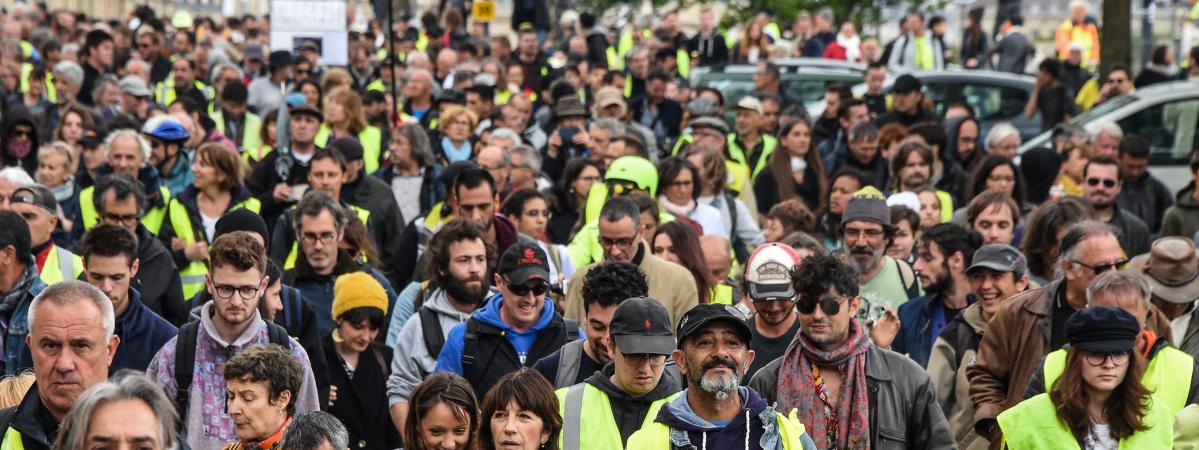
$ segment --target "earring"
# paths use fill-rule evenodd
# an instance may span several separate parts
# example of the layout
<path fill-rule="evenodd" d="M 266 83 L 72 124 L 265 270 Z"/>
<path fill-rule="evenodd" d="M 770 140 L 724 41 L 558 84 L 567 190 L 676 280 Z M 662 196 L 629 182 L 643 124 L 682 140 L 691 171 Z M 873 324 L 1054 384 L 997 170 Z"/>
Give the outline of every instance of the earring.
<path fill-rule="evenodd" d="M 332 340 L 336 343 L 342 343 L 345 341 L 344 340 L 340 334 L 339 329 L 334 329 L 332 332 L 331 336 Z"/>

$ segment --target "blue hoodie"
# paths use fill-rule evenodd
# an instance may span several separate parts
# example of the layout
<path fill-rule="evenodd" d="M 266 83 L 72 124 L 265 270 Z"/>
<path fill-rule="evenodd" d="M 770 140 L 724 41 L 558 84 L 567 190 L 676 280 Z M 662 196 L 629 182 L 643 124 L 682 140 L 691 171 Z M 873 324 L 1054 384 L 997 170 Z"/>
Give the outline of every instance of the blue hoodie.
<path fill-rule="evenodd" d="M 537 321 L 528 329 L 522 332 L 518 332 L 502 321 L 500 312 L 503 300 L 502 294 L 495 294 L 487 300 L 484 306 L 472 314 L 472 319 L 506 330 L 504 334 L 520 357 L 522 364 L 530 365 L 535 361 L 525 361 L 525 356 L 533 344 L 539 331 L 549 326 L 555 315 L 555 309 L 552 301 L 543 301 L 544 305 Z M 464 349 L 465 322 L 455 326 L 450 331 L 437 361 L 435 371 L 440 372 L 445 371 L 452 372 L 459 375 L 463 375 L 461 360 Z"/>
<path fill-rule="evenodd" d="M 755 449 L 782 450 L 784 446 L 777 429 L 776 413 L 756 391 L 747 387 L 739 387 L 738 391 L 742 402 L 743 413 L 728 423 L 722 425 L 712 423 L 698 416 L 690 406 L 686 389 L 672 401 L 661 408 L 655 421 L 671 427 L 670 437 L 673 448 L 744 449 Z M 806 433 L 800 437 L 804 450 L 815 450 L 815 445 Z"/>

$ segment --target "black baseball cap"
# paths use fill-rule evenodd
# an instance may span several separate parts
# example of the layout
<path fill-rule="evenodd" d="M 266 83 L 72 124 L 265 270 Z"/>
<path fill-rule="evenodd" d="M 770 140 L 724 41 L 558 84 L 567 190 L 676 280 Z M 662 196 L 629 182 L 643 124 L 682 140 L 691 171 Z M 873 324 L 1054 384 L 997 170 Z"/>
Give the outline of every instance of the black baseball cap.
<path fill-rule="evenodd" d="M 307 115 L 314 117 L 320 122 L 324 122 L 323 113 L 316 107 L 306 103 L 292 106 L 289 111 L 292 116 Z"/>
<path fill-rule="evenodd" d="M 358 161 L 363 159 L 363 148 L 358 139 L 354 137 L 345 136 L 335 139 L 329 143 L 329 147 L 336 149 L 341 152 L 344 157 L 347 161 Z"/>
<path fill-rule="evenodd" d="M 86 128 L 80 140 L 80 143 L 85 146 L 90 148 L 99 147 L 107 137 L 108 133 L 107 129 L 101 125 L 91 125 Z"/>
<path fill-rule="evenodd" d="M 677 347 L 671 328 L 671 324 L 668 312 L 658 300 L 646 297 L 636 297 L 623 300 L 614 311 L 609 327 L 609 333 L 622 353 L 627 354 L 645 354 L 668 355 Z"/>
<path fill-rule="evenodd" d="M 977 249 L 973 257 L 972 263 L 965 272 L 969 274 L 979 268 L 984 268 L 1001 272 L 1016 273 L 1024 276 L 1028 271 L 1027 258 L 1017 249 L 1007 244 L 990 244 Z"/>
<path fill-rule="evenodd" d="M 28 184 L 20 187 L 13 191 L 10 197 L 10 203 L 23 203 L 41 207 L 53 214 L 57 213 L 58 204 L 54 196 L 50 190 L 43 186 L 35 184 Z"/>
<path fill-rule="evenodd" d="M 498 273 L 506 278 L 509 284 L 522 285 L 531 280 L 549 280 L 549 269 L 546 255 L 539 245 L 519 241 L 512 245 L 501 255 L 498 265 Z"/>
<path fill-rule="evenodd" d="M 920 91 L 922 88 L 922 82 L 911 74 L 903 74 L 896 78 L 892 87 L 892 93 L 903 94 Z"/>
<path fill-rule="evenodd" d="M 1131 351 L 1134 347 L 1135 342 L 1141 331 L 1141 326 L 1135 317 L 1130 313 L 1120 308 L 1108 307 L 1087 307 L 1071 316 L 1065 325 L 1065 333 L 1070 345 L 1084 351 L 1102 353 Z"/>
<path fill-rule="evenodd" d="M 677 347 L 681 348 L 687 337 L 696 334 L 704 329 L 706 325 L 718 321 L 723 321 L 732 325 L 742 337 L 746 345 L 751 341 L 752 333 L 746 322 L 746 318 L 734 307 L 730 305 L 712 304 L 698 304 L 685 313 L 679 322 L 676 335 L 678 339 Z"/>

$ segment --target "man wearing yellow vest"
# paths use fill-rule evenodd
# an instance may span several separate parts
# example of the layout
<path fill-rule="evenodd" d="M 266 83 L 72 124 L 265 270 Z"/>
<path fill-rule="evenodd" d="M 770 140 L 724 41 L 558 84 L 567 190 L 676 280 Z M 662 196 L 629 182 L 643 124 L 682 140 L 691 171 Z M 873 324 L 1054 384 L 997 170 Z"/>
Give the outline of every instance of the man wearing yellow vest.
<path fill-rule="evenodd" d="M 1148 362 L 1141 379 L 1142 384 L 1170 409 L 1171 414 L 1177 413 L 1185 406 L 1199 401 L 1199 368 L 1194 357 L 1171 345 L 1167 336 L 1158 336 L 1146 329 L 1140 333 L 1134 350 L 1140 352 Z M 1100 307 L 1120 308 L 1132 314 L 1144 330 L 1148 312 L 1151 307 L 1149 302 L 1151 288 L 1145 277 L 1131 271 L 1109 271 L 1098 276 L 1087 288 L 1087 308 Z M 1061 376 L 1066 364 L 1066 349 L 1062 348 L 1048 354 L 1034 373 L 1024 394 L 1026 400 L 1044 392 Z"/>
<path fill-rule="evenodd" d="M 791 284 L 790 272 L 800 263 L 800 256 L 791 246 L 775 243 L 769 243 L 758 247 L 748 259 L 742 280 L 741 303 L 751 305 L 754 313 L 746 321 L 753 333 L 749 348 L 755 352 L 755 359 L 746 373 L 751 374 L 783 355 L 799 330 L 800 325 L 795 308 L 796 296 Z"/>
<path fill-rule="evenodd" d="M 121 339 L 114 334 L 112 304 L 101 291 L 81 281 L 68 281 L 48 288 L 27 307 L 33 319 L 24 343 L 33 354 L 33 364 L 36 381 L 17 406 L 0 411 L 0 429 L 3 433 L 0 443 L 1 450 L 45 450 L 49 449 L 62 421 L 81 394 L 91 387 L 107 380 L 109 369 Z M 56 331 L 72 326 L 72 336 L 69 342 Z M 59 350 L 79 348 L 84 345 L 89 351 Z M 59 364 L 69 358 L 70 365 Z"/>
<path fill-rule="evenodd" d="M 185 97 L 191 98 L 199 105 L 206 109 L 208 104 L 213 100 L 214 94 L 213 89 L 196 79 L 197 63 L 189 58 L 181 57 L 172 62 L 173 76 L 157 84 L 155 88 L 155 97 L 158 104 L 169 105 L 174 102 L 176 98 Z"/>
<path fill-rule="evenodd" d="M 812 450 L 817 449 L 794 410 L 788 415 L 779 412 L 753 389 L 739 385 L 756 354 L 749 349 L 752 333 L 743 316 L 729 305 L 701 304 L 694 307 L 684 315 L 677 328 L 678 345 L 671 356 L 687 379 L 686 388 L 663 405 L 649 423 L 632 435 L 628 441 L 628 448 L 652 450 L 677 448 L 762 449 L 764 443 L 772 443 L 768 450 Z"/>
<path fill-rule="evenodd" d="M 709 303 L 733 305 L 734 290 L 730 280 L 730 275 L 732 264 L 732 256 L 730 252 L 730 241 L 724 236 L 709 231 L 704 235 L 699 237 L 699 241 L 706 265 L 710 272 L 712 283 L 711 291 L 709 295 Z M 749 310 L 742 310 L 743 315 Z"/>
<path fill-rule="evenodd" d="M 676 398 L 683 382 L 665 368 L 668 357 L 676 345 L 667 311 L 658 300 L 646 297 L 637 297 L 622 300 L 612 313 L 607 335 L 601 338 L 603 346 L 611 349 L 612 362 L 580 383 L 556 390 L 563 425 L 559 445 L 562 450 L 596 449 L 601 450 L 623 449 L 634 432 L 653 423 L 663 405 Z"/>
<path fill-rule="evenodd" d="M 59 222 L 57 214 L 58 206 L 53 194 L 46 187 L 39 185 L 25 185 L 15 190 L 10 197 L 10 209 L 20 215 L 29 226 L 33 253 L 36 260 L 40 277 L 46 285 L 52 285 L 61 281 L 78 278 L 83 269 L 82 258 L 67 249 L 57 246 L 51 237 Z"/>
<path fill-rule="evenodd" d="M 347 167 L 345 156 L 338 149 L 329 148 L 316 151 L 310 160 L 307 180 L 311 190 L 326 193 L 347 212 L 357 218 L 367 229 L 371 244 L 377 252 L 386 243 L 382 239 L 392 235 L 382 231 L 370 211 L 342 200 L 341 193 Z M 299 251 L 299 241 L 296 237 L 295 228 L 298 219 L 295 215 L 297 206 L 294 206 L 280 215 L 273 228 L 272 240 L 269 246 L 270 257 L 285 270 L 295 267 L 298 257 L 302 256 Z M 365 257 L 367 252 L 363 252 L 353 257 Z"/>
<path fill-rule="evenodd" d="M 248 90 L 240 81 L 231 81 L 223 87 L 220 97 L 220 108 L 211 113 L 210 117 L 215 124 L 215 128 L 237 145 L 238 149 L 244 152 L 249 149 L 256 150 L 262 145 L 261 134 L 263 123 L 259 116 L 247 110 Z"/>
<path fill-rule="evenodd" d="M 746 96 L 739 100 L 736 106 L 736 116 L 734 124 L 735 133 L 729 133 L 727 140 L 728 144 L 726 158 L 739 163 L 742 174 L 734 174 L 734 176 L 747 176 L 754 177 L 765 167 L 769 156 L 777 146 L 777 139 L 770 135 L 761 133 L 761 119 L 763 115 L 763 108 L 761 103 L 756 97 Z"/>
<path fill-rule="evenodd" d="M 135 130 L 119 129 L 110 134 L 105 142 L 106 152 L 106 163 L 97 171 L 97 181 L 107 176 L 119 174 L 135 180 L 146 195 L 146 208 L 140 218 L 140 222 L 152 234 L 156 234 L 165 220 L 167 205 L 171 197 L 168 188 L 163 184 L 158 170 L 147 162 L 152 151 L 149 141 Z M 73 225 L 72 234 L 73 240 L 78 240 L 84 232 L 100 222 L 101 214 L 95 203 L 100 192 L 95 185 L 83 189 L 78 196 L 78 216 L 72 218 Z"/>

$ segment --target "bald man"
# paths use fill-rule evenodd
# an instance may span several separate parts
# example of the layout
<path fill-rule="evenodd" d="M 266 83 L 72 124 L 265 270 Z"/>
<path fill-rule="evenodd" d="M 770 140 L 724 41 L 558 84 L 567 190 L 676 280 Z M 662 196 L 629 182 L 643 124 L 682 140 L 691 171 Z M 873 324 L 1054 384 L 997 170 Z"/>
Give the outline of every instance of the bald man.
<path fill-rule="evenodd" d="M 482 168 L 488 171 L 496 183 L 496 192 L 508 192 L 508 184 L 511 167 L 511 160 L 509 154 L 502 147 L 494 145 L 488 145 L 479 151 L 476 157 L 476 163 Z"/>
<path fill-rule="evenodd" d="M 730 242 L 727 238 L 717 235 L 710 234 L 699 237 L 700 246 L 704 256 L 705 264 L 709 268 L 712 287 L 709 297 L 709 303 L 733 304 L 734 294 L 733 284 L 729 279 L 732 262 Z M 743 312 L 748 313 L 752 309 L 744 309 Z M 739 310 L 743 308 L 742 304 L 738 306 Z"/>

